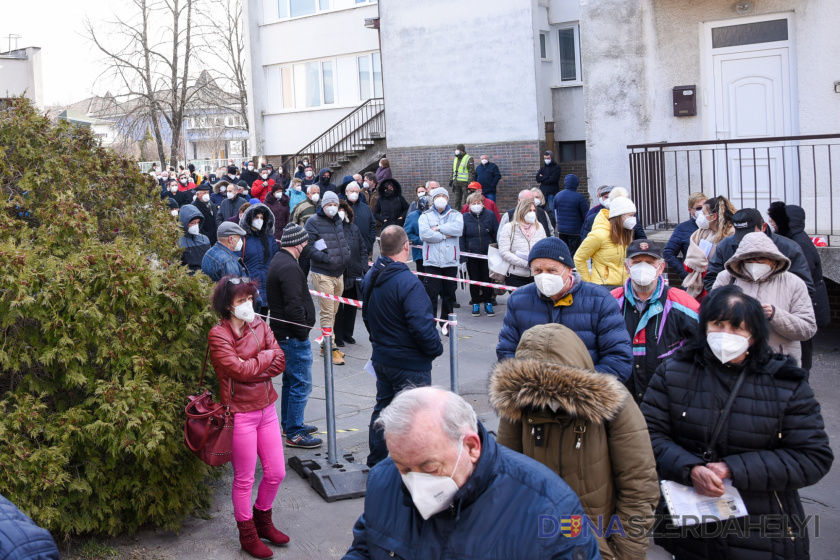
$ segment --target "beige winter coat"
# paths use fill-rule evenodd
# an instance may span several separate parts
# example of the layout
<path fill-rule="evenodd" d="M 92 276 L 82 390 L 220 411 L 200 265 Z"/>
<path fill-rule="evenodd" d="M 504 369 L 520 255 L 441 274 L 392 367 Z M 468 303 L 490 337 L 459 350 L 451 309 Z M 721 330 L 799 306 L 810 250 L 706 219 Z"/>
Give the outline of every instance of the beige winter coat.
<path fill-rule="evenodd" d="M 513 222 L 509 222 L 502 227 L 497 236 L 500 257 L 511 266 L 507 273 L 522 277 L 532 276 L 527 256 L 532 248 L 537 242 L 546 237 L 546 232 L 540 223 L 536 222 L 537 230 L 529 241 L 524 235 L 518 225 Z"/>
<path fill-rule="evenodd" d="M 782 254 L 770 238 L 761 231 L 745 235 L 736 252 L 725 264 L 725 271 L 719 273 L 713 288 L 729 284 L 732 277 L 736 278 L 734 284 L 741 287 L 743 291 L 763 304 L 767 303 L 775 306 L 775 313 L 769 321 L 771 329 L 769 343 L 774 350 L 795 357 L 798 365 L 802 363 L 800 341 L 808 340 L 816 334 L 817 326 L 813 307 L 804 281 L 788 271 L 790 267 L 790 260 Z M 777 263 L 774 269 L 764 277 L 756 281 L 748 274 L 744 266 L 746 258 L 762 257 L 772 259 Z"/>
<path fill-rule="evenodd" d="M 636 536 L 597 538 L 603 559 L 644 559 L 648 548 L 648 541 L 637 529 L 651 529 L 653 519 L 628 523 L 632 515 L 641 519 L 652 515 L 660 497 L 654 457 L 646 423 L 638 407 L 627 390 L 615 376 L 596 372 L 589 353 L 578 336 L 563 325 L 548 324 L 534 327 L 523 333 L 515 358 L 498 363 L 491 374 L 489 391 L 491 402 L 501 418 L 497 440 L 500 444 L 531 457 L 555 471 L 579 496 L 584 510 L 597 528 L 599 515 L 606 531 L 610 517 L 617 515 L 625 528 L 631 526 L 636 530 Z"/>

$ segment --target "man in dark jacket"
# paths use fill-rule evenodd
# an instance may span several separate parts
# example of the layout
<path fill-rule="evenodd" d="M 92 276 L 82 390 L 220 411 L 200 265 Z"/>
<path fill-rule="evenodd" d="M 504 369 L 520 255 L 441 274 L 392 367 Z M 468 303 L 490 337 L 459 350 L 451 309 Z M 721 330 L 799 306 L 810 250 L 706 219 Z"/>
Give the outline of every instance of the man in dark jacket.
<path fill-rule="evenodd" d="M 246 166 L 246 167 L 242 172 L 239 178 L 247 183 L 248 187 L 251 187 L 255 180 L 259 179 L 259 173 L 255 170 L 254 163 L 249 161 Z"/>
<path fill-rule="evenodd" d="M 495 203 L 496 197 L 496 188 L 502 176 L 498 167 L 495 163 L 491 162 L 489 156 L 485 154 L 480 156 L 481 163 L 475 168 L 475 181 L 481 184 L 481 190 L 483 195 Z"/>
<path fill-rule="evenodd" d="M 404 221 L 408 211 L 409 205 L 401 193 L 401 186 L 397 180 L 393 179 L 386 179 L 377 186 L 379 196 L 374 209 L 374 216 L 381 224 L 383 229 L 390 225 L 395 225 L 404 226 Z"/>
<path fill-rule="evenodd" d="M 370 453 L 366 464 L 372 467 L 387 457 L 388 451 L 382 433 L 373 427 L 381 413 L 391 402 L 395 395 L 407 386 L 427 386 L 431 384 L 432 361 L 443 353 L 443 346 L 437 332 L 430 300 L 423 285 L 405 265 L 411 250 L 404 228 L 392 226 L 383 229 L 380 239 L 381 255 L 367 273 L 362 284 L 363 300 L 362 314 L 372 346 L 372 366 L 376 374 L 377 396 L 370 423 L 369 438 Z"/>
<path fill-rule="evenodd" d="M 226 186 L 226 198 L 220 203 L 216 219 L 217 226 L 239 214 L 239 208 L 248 201 L 241 193 L 241 188 L 235 183 L 228 183 L 225 181 L 219 181 L 213 188 L 219 190 L 223 185 Z"/>
<path fill-rule="evenodd" d="M 197 193 L 195 201 L 191 204 L 200 211 L 204 219 L 201 226 L 200 233 L 204 235 L 210 240 L 210 244 L 213 245 L 217 242 L 217 228 L 216 217 L 218 210 L 212 202 L 210 195 L 210 187 L 208 183 L 201 183 L 197 188 Z"/>
<path fill-rule="evenodd" d="M 567 244 L 571 253 L 575 253 L 581 242 L 580 232 L 588 209 L 588 205 L 585 197 L 577 191 L 579 184 L 578 176 L 569 173 L 564 180 L 564 189 L 555 196 L 552 208 L 555 214 L 558 236 L 562 240 Z"/>
<path fill-rule="evenodd" d="M 655 243 L 644 240 L 635 240 L 628 246 L 625 264 L 630 276 L 625 285 L 611 291 L 618 302 L 629 334 L 632 338 L 634 365 L 632 374 L 625 384 L 637 404 L 641 403 L 650 380 L 661 362 L 669 357 L 696 333 L 699 314 L 699 302 L 684 291 L 665 284 L 661 276 L 664 272 L 665 266 L 661 249 Z"/>
<path fill-rule="evenodd" d="M 50 533 L 36 524 L 10 501 L 4 497 L 0 495 L 0 556 L 5 560 L 60 560 L 60 556 L 56 545 Z"/>
<path fill-rule="evenodd" d="M 318 183 L 322 196 L 329 192 L 338 193 L 338 190 L 335 184 L 331 182 L 331 172 L 329 168 L 322 168 L 319 174 Z"/>
<path fill-rule="evenodd" d="M 425 387 L 405 391 L 396 397 L 375 425 L 383 431 L 391 456 L 371 470 L 368 480 L 364 512 L 353 527 L 354 541 L 343 560 L 399 558 L 465 558 L 585 560 L 600 558 L 596 541 L 591 531 L 569 532 L 570 537 L 560 533 L 561 518 L 584 515 L 578 496 L 553 471 L 524 455 L 497 444 L 477 419 L 473 408 L 460 396 L 440 389 Z M 423 482 L 443 480 L 447 485 L 428 488 Z"/>
<path fill-rule="evenodd" d="M 707 199 L 706 195 L 699 192 L 695 192 L 690 195 L 688 201 L 689 219 L 677 225 L 664 249 L 664 257 L 666 262 L 671 270 L 678 274 L 680 278 L 684 280 L 688 274 L 684 267 L 683 262 L 689 248 L 691 235 L 697 230 L 696 220 L 697 212 L 702 213 L 704 204 Z"/>
<path fill-rule="evenodd" d="M 711 292 L 718 275 L 724 268 L 725 263 L 735 254 L 743 237 L 749 233 L 756 232 L 765 232 L 783 254 L 789 258 L 791 263 L 788 271 L 801 278 L 805 283 L 813 302 L 815 294 L 815 287 L 808 267 L 808 263 L 799 245 L 794 241 L 770 231 L 761 214 L 757 209 L 747 208 L 737 211 L 733 217 L 734 235 L 723 239 L 718 245 L 714 255 L 709 264 L 706 275 L 703 281 L 705 289 Z"/>
<path fill-rule="evenodd" d="M 315 448 L 322 444 L 322 440 L 311 435 L 317 431 L 316 427 L 303 424 L 304 411 L 312 389 L 312 370 L 313 357 L 308 335 L 315 322 L 315 310 L 305 276 L 298 263 L 298 258 L 308 242 L 308 236 L 303 228 L 295 224 L 288 224 L 283 231 L 280 242 L 281 248 L 272 260 L 267 273 L 266 289 L 271 318 L 270 325 L 273 333 L 285 356 L 286 361 L 281 396 L 281 426 L 286 439 L 286 444 L 292 447 Z"/>
<path fill-rule="evenodd" d="M 616 301 L 606 289 L 598 285 L 582 281 L 581 277 L 573 270 L 574 262 L 566 244 L 557 238 L 546 238 L 536 243 L 529 254 L 529 262 L 536 282 L 517 289 L 509 298 L 496 352 L 499 360 L 513 357 L 523 332 L 536 325 L 551 323 L 562 324 L 576 332 L 590 352 L 596 371 L 616 375 L 623 383 L 630 377 L 633 367 L 633 361 L 631 341 Z"/>
<path fill-rule="evenodd" d="M 206 220 L 198 209 L 192 205 L 186 205 L 179 210 L 179 220 L 184 231 L 184 233 L 179 240 L 179 247 L 183 250 L 182 255 L 182 264 L 188 267 L 191 275 L 201 268 L 202 262 L 207 251 L 211 248 L 211 244 L 208 238 L 200 232 L 202 225 Z"/>
<path fill-rule="evenodd" d="M 304 158 L 298 162 L 296 167 L 296 171 L 293 178 L 298 178 L 302 180 L 306 180 L 305 169 L 309 164 L 308 159 Z"/>
<path fill-rule="evenodd" d="M 536 175 L 536 180 L 546 200 L 546 206 L 553 209 L 553 198 L 559 191 L 559 185 L 561 178 L 561 167 L 554 160 L 552 151 L 544 151 L 544 161 L 545 165 L 540 168 Z"/>
<path fill-rule="evenodd" d="M 323 197 L 321 206 L 317 210 L 314 216 L 307 221 L 305 226 L 312 249 L 308 256 L 310 261 L 312 282 L 315 290 L 340 297 L 344 290 L 344 272 L 350 262 L 350 250 L 345 237 L 341 219 L 338 215 L 339 203 L 338 196 L 333 192 L 327 192 Z M 339 302 L 324 298 L 320 302 L 320 325 L 324 336 L 331 336 Z M 343 354 L 338 348 L 333 348 L 333 359 L 334 365 L 344 365 Z"/>
<path fill-rule="evenodd" d="M 373 245 L 376 239 L 376 221 L 370 207 L 365 201 L 359 184 L 355 181 L 352 181 L 345 186 L 344 195 L 354 214 L 354 222 L 360 231 L 368 251 L 368 255 L 372 255 Z"/>

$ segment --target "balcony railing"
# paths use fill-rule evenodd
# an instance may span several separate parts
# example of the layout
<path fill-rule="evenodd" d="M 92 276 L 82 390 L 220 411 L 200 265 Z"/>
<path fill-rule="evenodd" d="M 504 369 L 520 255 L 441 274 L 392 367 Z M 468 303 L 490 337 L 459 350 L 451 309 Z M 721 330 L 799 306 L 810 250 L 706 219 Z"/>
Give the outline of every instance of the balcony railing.
<path fill-rule="evenodd" d="M 668 228 L 688 218 L 688 195 L 699 190 L 709 197 L 724 195 L 738 208 L 755 207 L 765 215 L 771 202 L 779 200 L 801 206 L 807 214 L 806 229 L 809 234 L 826 236 L 831 243 L 831 236 L 840 236 L 840 192 L 835 198 L 833 186 L 836 180 L 840 186 L 840 134 L 628 145 L 632 193 L 645 227 Z"/>

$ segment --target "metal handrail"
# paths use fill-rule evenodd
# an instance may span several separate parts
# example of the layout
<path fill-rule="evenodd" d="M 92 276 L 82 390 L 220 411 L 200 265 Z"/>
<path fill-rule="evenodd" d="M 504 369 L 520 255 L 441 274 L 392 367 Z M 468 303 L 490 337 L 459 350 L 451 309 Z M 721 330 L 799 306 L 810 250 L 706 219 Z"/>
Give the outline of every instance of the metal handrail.
<path fill-rule="evenodd" d="M 696 146 L 728 144 L 760 143 L 765 142 L 786 142 L 793 141 L 814 140 L 835 139 L 840 138 L 840 134 L 822 134 L 820 135 L 788 136 L 774 137 L 764 137 L 740 139 L 714 140 L 670 143 L 666 142 L 643 144 L 627 145 L 627 149 L 633 150 L 638 149 Z"/>

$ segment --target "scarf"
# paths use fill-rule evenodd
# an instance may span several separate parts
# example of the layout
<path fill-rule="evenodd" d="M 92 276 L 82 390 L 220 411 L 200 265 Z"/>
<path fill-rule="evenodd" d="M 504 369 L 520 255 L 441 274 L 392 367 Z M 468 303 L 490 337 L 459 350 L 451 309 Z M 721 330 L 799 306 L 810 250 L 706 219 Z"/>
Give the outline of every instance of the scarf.
<path fill-rule="evenodd" d="M 689 273 L 682 283 L 682 288 L 691 296 L 696 298 L 704 292 L 703 280 L 710 261 L 716 250 L 717 244 L 713 241 L 718 233 L 710 229 L 699 229 L 691 235 L 689 247 L 686 253 L 684 264 Z M 713 244 L 713 248 L 708 256 L 700 246 L 700 240 L 706 240 Z"/>
<path fill-rule="evenodd" d="M 526 239 L 530 241 L 533 236 L 537 230 L 537 223 L 531 224 L 527 224 L 527 222 L 520 222 L 519 225 L 521 232 L 525 235 Z"/>

